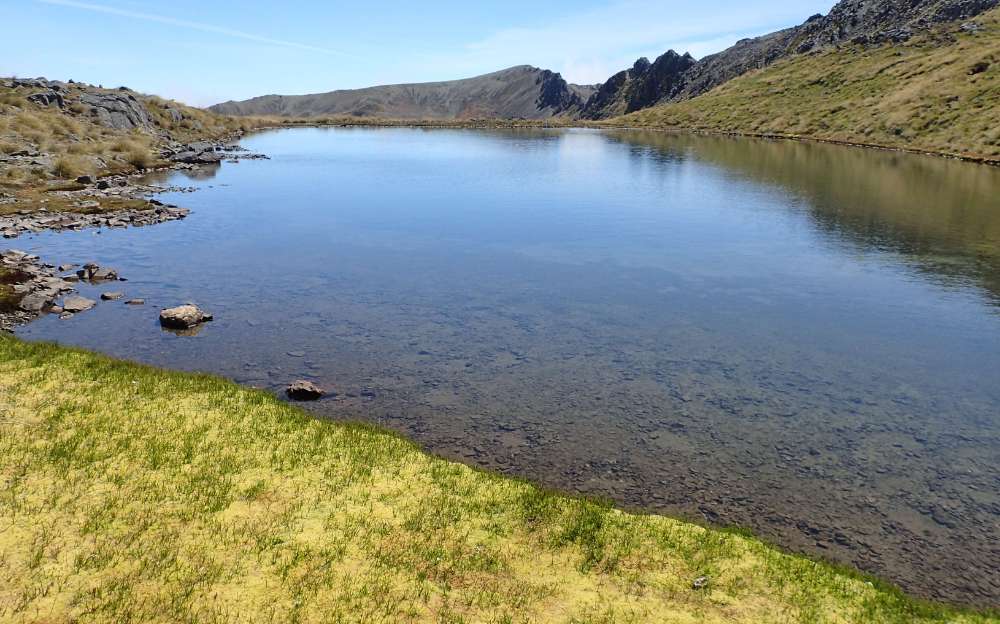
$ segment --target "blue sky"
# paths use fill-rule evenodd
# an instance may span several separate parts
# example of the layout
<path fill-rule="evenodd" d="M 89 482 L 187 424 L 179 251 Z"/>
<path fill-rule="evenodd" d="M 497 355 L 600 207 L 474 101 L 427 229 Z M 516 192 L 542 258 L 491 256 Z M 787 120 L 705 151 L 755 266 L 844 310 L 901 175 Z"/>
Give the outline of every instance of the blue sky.
<path fill-rule="evenodd" d="M 700 57 L 727 47 L 738 39 L 801 23 L 811 14 L 828 12 L 835 0 L 605 0 L 384 2 L 205 0 L 173 0 L 168 3 L 131 0 L 0 0 L 0 75 L 41 76 L 115 86 L 122 85 L 200 105 L 270 93 L 297 94 L 392 83 L 443 80 L 466 77 L 525 63 L 561 72 L 570 82 L 599 82 L 643 56 L 653 58 L 671 48 Z"/>

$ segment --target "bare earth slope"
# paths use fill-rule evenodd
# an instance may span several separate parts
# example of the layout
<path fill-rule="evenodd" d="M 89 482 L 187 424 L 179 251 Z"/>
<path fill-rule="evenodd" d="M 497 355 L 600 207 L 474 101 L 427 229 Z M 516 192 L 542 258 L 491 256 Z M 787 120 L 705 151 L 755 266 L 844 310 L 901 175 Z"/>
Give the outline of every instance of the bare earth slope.
<path fill-rule="evenodd" d="M 454 81 L 381 86 L 300 96 L 267 95 L 240 102 L 227 102 L 210 107 L 213 112 L 230 115 L 272 115 L 298 117 L 345 115 L 399 119 L 447 119 L 502 118 L 539 119 L 578 112 L 594 87 L 567 84 L 559 74 L 528 66 L 518 66 L 482 76 Z"/>
<path fill-rule="evenodd" d="M 730 81 L 694 99 L 667 103 L 613 120 L 614 124 L 798 137 L 943 153 L 1000 163 L 1000 9 L 994 9 L 971 21 L 939 25 L 902 43 L 888 42 L 875 46 L 857 43 L 810 54 L 796 55 Z"/>

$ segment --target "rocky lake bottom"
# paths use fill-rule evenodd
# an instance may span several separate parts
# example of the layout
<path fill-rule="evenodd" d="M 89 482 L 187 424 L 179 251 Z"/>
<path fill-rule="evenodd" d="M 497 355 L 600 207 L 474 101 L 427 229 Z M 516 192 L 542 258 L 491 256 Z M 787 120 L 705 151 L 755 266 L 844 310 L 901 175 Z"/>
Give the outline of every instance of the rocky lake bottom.
<path fill-rule="evenodd" d="M 67 319 L 51 314 L 17 330 L 25 340 L 54 340 L 156 365 L 214 373 L 276 392 L 300 378 L 329 390 L 326 397 L 305 407 L 321 417 L 372 422 L 402 432 L 437 454 L 573 492 L 608 498 L 628 508 L 669 513 L 722 526 L 742 526 L 788 549 L 858 566 L 921 596 L 977 606 L 1000 605 L 1000 266 L 1000 169 L 925 157 L 811 144 L 645 133 L 572 130 L 285 129 L 246 137 L 244 147 L 272 157 L 159 176 L 147 182 L 198 191 L 161 193 L 157 201 L 191 210 L 187 217 L 141 228 L 97 226 L 64 231 L 27 231 L 5 243 L 54 264 L 112 266 L 129 281 L 113 285 L 121 299 L 101 301 L 107 286 L 82 280 L 73 287 L 96 305 Z M 191 302 L 212 313 L 215 320 L 192 331 L 166 332 L 158 326 L 158 310 Z"/>

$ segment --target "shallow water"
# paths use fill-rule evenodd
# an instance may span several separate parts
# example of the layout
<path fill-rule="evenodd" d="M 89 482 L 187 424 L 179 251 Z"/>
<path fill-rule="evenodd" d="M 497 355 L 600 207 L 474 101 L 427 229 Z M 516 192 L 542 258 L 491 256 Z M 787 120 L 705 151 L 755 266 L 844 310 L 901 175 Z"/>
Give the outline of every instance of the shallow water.
<path fill-rule="evenodd" d="M 220 373 L 246 384 L 275 389 L 304 376 L 340 393 L 309 408 L 326 417 L 369 420 L 404 432 L 439 454 L 572 491 L 609 497 L 627 506 L 744 527 L 792 549 L 857 565 L 925 596 L 978 605 L 1000 605 L 1000 297 L 1000 170 L 938 159 L 821 145 L 629 132 L 370 129 L 297 129 L 251 136 L 243 144 L 273 159 L 227 164 L 192 181 L 176 173 L 168 181 L 201 189 L 160 198 L 195 210 L 186 221 L 133 230 L 45 234 L 16 242 L 53 263 L 95 261 L 121 270 L 127 297 L 144 297 L 145 308 L 107 302 L 66 322 L 49 316 L 19 332 L 26 339 L 53 339 L 159 365 Z M 157 310 L 191 300 L 217 315 L 197 336 L 177 336 L 158 329 Z"/>

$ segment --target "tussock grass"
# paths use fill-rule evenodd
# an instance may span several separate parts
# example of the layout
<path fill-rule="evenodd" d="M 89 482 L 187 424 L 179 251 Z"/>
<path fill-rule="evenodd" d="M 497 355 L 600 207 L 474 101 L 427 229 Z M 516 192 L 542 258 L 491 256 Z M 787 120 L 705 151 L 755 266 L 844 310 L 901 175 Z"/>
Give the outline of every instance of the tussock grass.
<path fill-rule="evenodd" d="M 86 164 L 81 158 L 71 155 L 67 155 L 58 158 L 54 163 L 52 172 L 55 177 L 63 179 L 68 179 L 75 178 L 86 172 Z"/>
<path fill-rule="evenodd" d="M 942 153 L 978 159 L 1000 160 L 1000 9 L 995 9 L 974 20 L 983 27 L 979 32 L 963 32 L 954 24 L 917 37 L 904 45 L 886 45 L 872 48 L 850 45 L 820 53 L 794 56 L 765 69 L 746 74 L 692 100 L 655 107 L 612 120 L 613 124 L 809 138 Z"/>
<path fill-rule="evenodd" d="M 788 555 L 740 534 L 712 530 L 662 517 L 626 514 L 607 506 L 553 494 L 530 485 L 431 457 L 403 439 L 371 427 L 320 422 L 271 396 L 212 377 L 159 371 L 76 350 L 0 338 L 0 621 L 174 622 L 748 622 L 995 622 L 999 620 L 914 602 L 894 590 L 823 564 Z M 693 590 L 691 581 L 704 574 L 712 579 L 707 589 Z"/>

